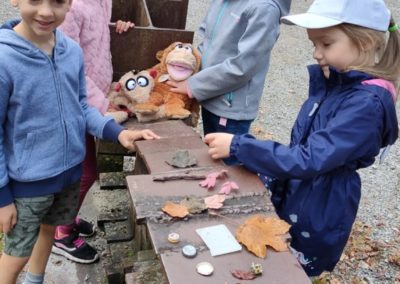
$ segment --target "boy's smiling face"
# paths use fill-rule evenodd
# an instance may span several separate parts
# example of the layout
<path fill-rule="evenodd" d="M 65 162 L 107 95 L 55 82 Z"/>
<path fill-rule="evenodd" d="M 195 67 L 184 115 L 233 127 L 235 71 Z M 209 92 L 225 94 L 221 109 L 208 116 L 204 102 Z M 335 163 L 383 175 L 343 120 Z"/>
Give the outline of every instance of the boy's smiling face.
<path fill-rule="evenodd" d="M 72 0 L 11 0 L 12 5 L 19 8 L 22 20 L 20 24 L 19 31 L 23 36 L 32 41 L 42 41 L 53 37 L 53 31 L 64 21 L 65 17 L 71 6 Z"/>

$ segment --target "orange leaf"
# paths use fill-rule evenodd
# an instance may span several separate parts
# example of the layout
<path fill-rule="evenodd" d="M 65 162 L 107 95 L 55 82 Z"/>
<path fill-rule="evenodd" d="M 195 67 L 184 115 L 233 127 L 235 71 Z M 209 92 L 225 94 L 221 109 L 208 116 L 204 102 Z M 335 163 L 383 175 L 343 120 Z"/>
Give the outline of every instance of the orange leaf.
<path fill-rule="evenodd" d="M 286 234 L 291 226 L 279 218 L 273 217 L 267 217 L 260 215 L 255 215 L 248 218 L 243 225 L 240 226 L 236 232 L 236 239 L 241 243 L 247 247 L 247 249 L 259 257 L 264 258 L 266 257 L 266 245 L 270 246 L 277 251 L 287 251 L 288 248 L 286 242 L 282 239 L 282 235 Z"/>
<path fill-rule="evenodd" d="M 168 202 L 167 201 L 162 209 L 163 211 L 172 217 L 176 217 L 183 218 L 189 214 L 187 207 L 177 204 L 176 204 L 169 201 Z"/>

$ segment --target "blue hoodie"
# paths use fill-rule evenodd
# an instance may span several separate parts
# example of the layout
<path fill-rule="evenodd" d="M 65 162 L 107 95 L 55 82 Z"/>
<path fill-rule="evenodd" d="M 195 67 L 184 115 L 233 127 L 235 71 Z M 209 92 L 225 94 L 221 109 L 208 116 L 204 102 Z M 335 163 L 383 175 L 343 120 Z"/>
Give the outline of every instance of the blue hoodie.
<path fill-rule="evenodd" d="M 309 276 L 317 276 L 325 270 L 331 271 L 339 260 L 350 233 L 358 208 L 361 192 L 361 182 L 357 170 L 372 165 L 381 148 L 393 144 L 398 136 L 398 125 L 394 102 L 391 93 L 383 87 L 361 83 L 374 78 L 364 73 L 356 71 L 339 73 L 331 68 L 330 79 L 325 79 L 321 69 L 317 64 L 309 67 L 310 77 L 309 97 L 302 107 L 292 130 L 291 141 L 289 147 L 273 141 L 260 141 L 249 135 L 234 136 L 231 145 L 230 153 L 251 170 L 262 175 L 278 179 L 268 185 L 272 193 L 271 198 L 280 217 L 291 224 L 292 246 Z"/>
<path fill-rule="evenodd" d="M 79 180 L 81 172 L 80 163 L 84 160 L 85 150 L 85 131 L 97 137 L 116 141 L 122 127 L 117 124 L 109 117 L 104 117 L 95 109 L 86 105 L 86 92 L 83 59 L 83 54 L 78 44 L 66 37 L 59 30 L 55 31 L 56 44 L 53 51 L 54 56 L 50 57 L 37 47 L 14 32 L 13 28 L 20 21 L 11 21 L 0 27 L 0 52 L 1 56 L 0 67 L 0 121 L 1 125 L 0 134 L 0 208 L 13 202 L 13 197 L 28 197 L 39 196 L 57 192 L 68 185 Z"/>

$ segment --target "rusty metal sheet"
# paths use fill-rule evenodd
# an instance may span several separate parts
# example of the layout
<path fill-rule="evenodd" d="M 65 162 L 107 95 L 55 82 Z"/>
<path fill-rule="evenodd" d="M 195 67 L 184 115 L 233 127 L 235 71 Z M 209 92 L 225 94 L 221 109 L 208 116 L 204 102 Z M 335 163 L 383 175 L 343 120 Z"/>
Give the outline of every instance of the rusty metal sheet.
<path fill-rule="evenodd" d="M 208 283 L 212 284 L 229 283 L 239 283 L 240 281 L 232 276 L 230 271 L 236 269 L 249 270 L 252 262 L 261 263 L 263 268 L 263 275 L 251 281 L 251 283 L 280 283 L 284 284 L 289 283 L 312 283 L 298 263 L 295 257 L 289 252 L 276 252 L 272 249 L 268 249 L 266 259 L 259 258 L 250 253 L 243 247 L 242 251 L 219 256 L 217 257 L 212 257 L 207 247 L 195 231 L 196 229 L 220 224 L 225 224 L 234 235 L 237 228 L 248 216 L 237 216 L 232 222 L 225 219 L 200 219 L 176 222 L 172 224 L 164 224 L 148 223 L 148 227 L 155 251 L 160 257 L 169 282 L 171 284 L 189 283 L 193 284 Z M 210 276 L 206 278 L 200 275 L 196 271 L 196 265 L 204 261 L 211 263 L 214 267 L 214 273 Z M 185 258 L 181 252 L 181 248 L 187 244 L 194 245 L 198 251 L 198 255 L 192 259 Z M 181 241 L 176 244 L 172 244 L 167 241 L 167 235 L 172 232 L 179 233 Z"/>
<path fill-rule="evenodd" d="M 143 154 L 142 158 L 145 162 L 148 173 L 152 174 L 176 170 L 178 169 L 166 163 L 167 160 L 174 155 L 175 151 L 164 151 L 166 152 L 148 153 Z M 189 150 L 190 155 L 195 157 L 197 161 L 196 165 L 185 169 L 193 169 L 207 167 L 216 167 L 225 165 L 221 160 L 213 160 L 209 155 L 206 149 L 202 148 L 203 149 L 193 149 Z"/>
<path fill-rule="evenodd" d="M 146 0 L 147 7 L 150 15 L 151 22 L 154 27 L 167 28 L 181 29 L 185 29 L 186 23 L 186 18 L 188 7 L 188 0 L 173 0 L 175 1 L 167 0 Z"/>
<path fill-rule="evenodd" d="M 182 30 L 147 27 L 136 27 L 122 34 L 117 34 L 115 31 L 111 30 L 111 45 L 112 61 L 114 73 L 114 81 L 118 81 L 122 75 L 133 69 L 140 70 L 147 69 L 157 64 L 156 54 L 159 50 L 163 50 L 173 42 L 178 41 L 191 43 L 193 40 L 194 32 L 190 31 Z"/>
<path fill-rule="evenodd" d="M 112 17 L 111 21 L 114 22 L 118 20 L 131 21 L 137 26 L 151 26 L 150 16 L 147 7 L 145 0 L 112 0 Z"/>

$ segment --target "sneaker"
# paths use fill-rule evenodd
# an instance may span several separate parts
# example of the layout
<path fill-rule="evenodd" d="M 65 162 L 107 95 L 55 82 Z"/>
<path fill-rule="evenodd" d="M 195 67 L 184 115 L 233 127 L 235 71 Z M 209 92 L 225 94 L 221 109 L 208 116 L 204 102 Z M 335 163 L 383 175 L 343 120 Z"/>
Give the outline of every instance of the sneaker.
<path fill-rule="evenodd" d="M 74 262 L 87 264 L 92 263 L 98 260 L 99 256 L 96 250 L 88 244 L 81 238 L 79 238 L 77 233 L 73 233 L 70 235 L 62 239 L 58 240 L 56 239 L 54 243 L 52 248 L 52 252 L 56 254 L 61 255 Z"/>
<path fill-rule="evenodd" d="M 88 237 L 92 236 L 95 232 L 95 226 L 91 223 L 80 218 L 76 218 L 75 226 L 74 228 L 79 234 L 79 236 Z"/>

